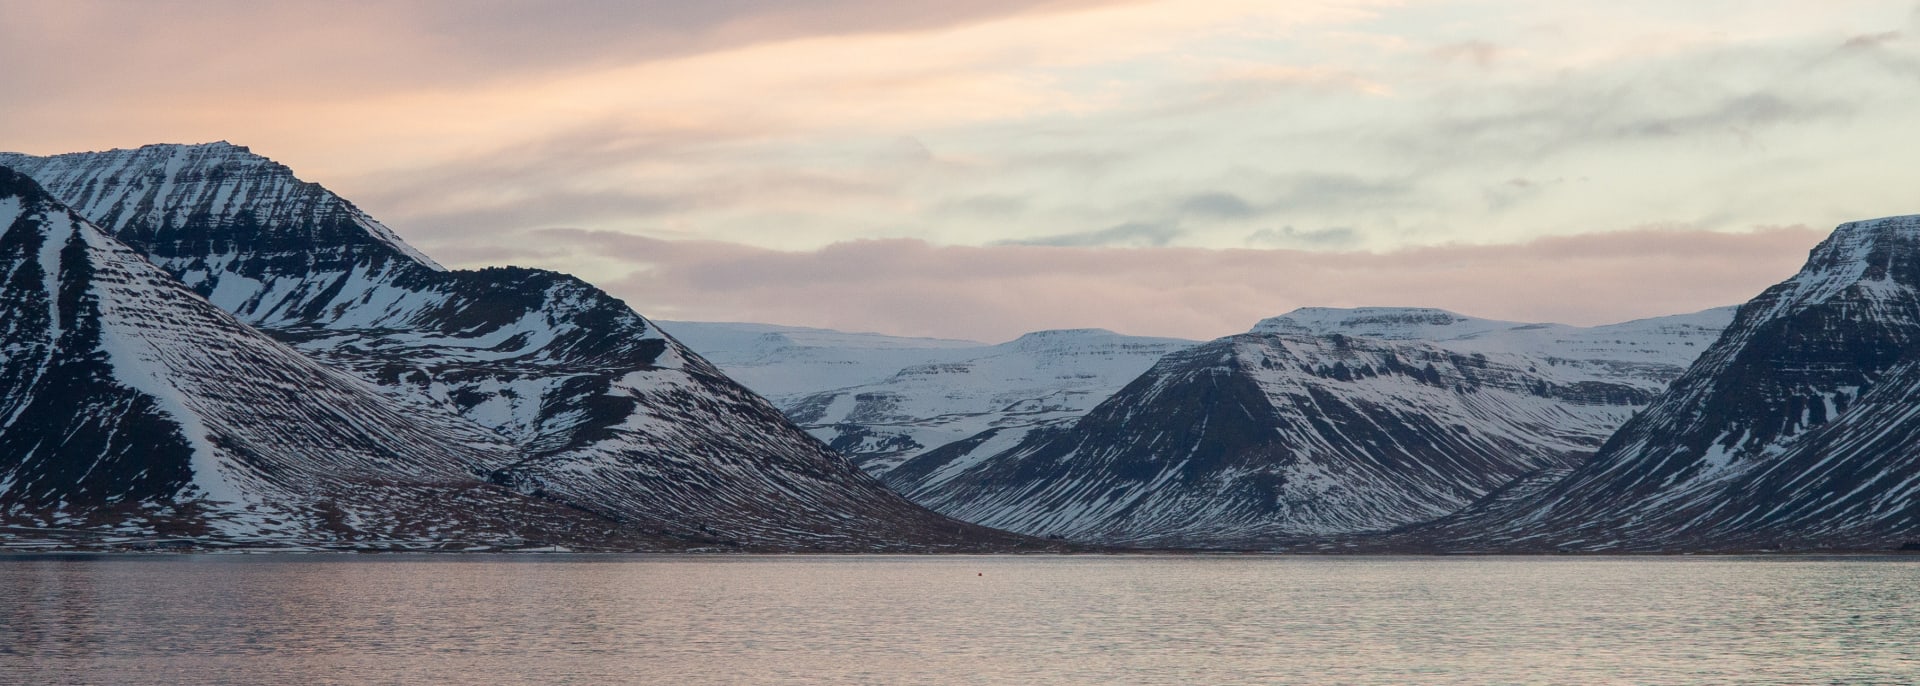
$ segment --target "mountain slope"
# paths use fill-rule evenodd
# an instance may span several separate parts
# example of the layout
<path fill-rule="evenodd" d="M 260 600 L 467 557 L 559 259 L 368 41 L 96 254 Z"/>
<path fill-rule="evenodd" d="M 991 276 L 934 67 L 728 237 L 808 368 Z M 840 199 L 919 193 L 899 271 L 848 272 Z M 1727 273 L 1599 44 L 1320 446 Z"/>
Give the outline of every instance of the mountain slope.
<path fill-rule="evenodd" d="M 998 345 L 744 324 L 681 323 L 671 325 L 675 332 L 692 332 L 694 344 L 729 373 L 746 377 L 798 423 L 874 475 L 884 477 L 899 463 L 934 450 L 962 462 L 993 443 L 975 439 L 985 434 L 1018 438 L 1029 431 L 1076 420 L 1168 352 L 1193 345 L 1193 341 L 1123 335 L 1099 329 L 1037 331 Z"/>
<path fill-rule="evenodd" d="M 1445 522 L 1422 534 L 1444 547 L 1471 549 L 1580 549 L 1603 550 L 1881 547 L 1920 535 L 1920 422 L 1912 402 L 1920 387 L 1920 217 L 1900 217 L 1845 224 L 1813 251 L 1801 272 L 1745 304 L 1724 335 L 1648 409 L 1620 429 L 1593 460 L 1534 495 L 1459 520 Z"/>
<path fill-rule="evenodd" d="M 15 166 L 219 307 L 319 361 L 360 375 L 397 399 L 432 404 L 487 428 L 514 448 L 516 460 L 487 472 L 494 482 L 619 521 L 774 548 L 872 549 L 1012 540 L 939 517 L 894 495 L 786 420 L 774 408 L 677 343 L 618 300 L 571 276 L 526 268 L 445 271 L 343 199 L 238 146 L 218 143 L 37 157 L 4 154 L 0 165 Z"/>
<path fill-rule="evenodd" d="M 357 377 L 328 368 L 240 323 L 60 204 L 22 175 L 0 167 L 0 268 L 9 276 L 0 287 L 5 326 L 0 336 L 0 520 L 12 527 L 83 527 L 131 536 L 184 535 L 212 541 L 386 547 L 442 544 L 501 546 L 549 544 L 661 548 L 653 533 L 605 533 L 613 522 L 553 503 L 514 495 L 479 477 L 516 459 L 510 445 L 489 431 L 434 408 L 397 401 Z"/>
<path fill-rule="evenodd" d="M 904 367 L 976 357 L 986 343 L 962 340 L 893 336 L 804 327 L 726 322 L 656 321 L 661 328 L 737 381 L 781 406 L 787 400 L 823 391 L 883 381 Z"/>
<path fill-rule="evenodd" d="M 1486 323 L 1436 311 L 1372 309 L 1348 312 L 1371 328 L 1347 326 L 1341 312 L 1321 310 L 1263 322 L 1257 332 L 1224 338 L 1168 356 L 1077 422 L 998 444 L 992 454 L 957 460 L 939 450 L 909 460 L 888 474 L 889 483 L 923 504 L 957 517 L 1016 531 L 1092 541 L 1206 546 L 1250 539 L 1322 536 L 1388 528 L 1433 519 L 1466 505 L 1516 477 L 1545 468 L 1568 466 L 1592 452 L 1612 430 L 1650 400 L 1729 315 L 1722 310 L 1587 329 L 1563 326 Z M 1335 332 L 1357 329 L 1386 338 L 1363 338 Z"/>

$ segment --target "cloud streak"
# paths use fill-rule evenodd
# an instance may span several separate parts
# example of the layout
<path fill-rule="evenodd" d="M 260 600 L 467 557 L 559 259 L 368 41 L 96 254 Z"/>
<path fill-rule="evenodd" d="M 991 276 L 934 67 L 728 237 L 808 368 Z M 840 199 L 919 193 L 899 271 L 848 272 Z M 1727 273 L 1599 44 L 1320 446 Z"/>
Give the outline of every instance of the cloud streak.
<path fill-rule="evenodd" d="M 1791 268 L 1793 232 L 1751 232 L 1753 225 L 1816 225 L 1917 211 L 1905 160 L 1920 156 L 1920 139 L 1906 134 L 1920 102 L 1920 25 L 1911 0 L 1532 3 L 1513 0 L 990 0 L 975 1 L 569 0 L 537 6 L 506 0 L 307 4 L 226 0 L 126 2 L 0 0 L 0 148 L 38 153 L 224 139 L 247 145 L 342 193 L 428 251 L 464 265 L 529 261 L 607 282 L 652 314 L 691 319 L 750 319 L 976 337 L 1070 324 L 1213 336 L 1296 305 L 1428 304 L 1511 318 L 1598 321 L 1737 301 Z M 1585 234 L 1658 224 L 1679 227 L 1578 240 Z"/>
<path fill-rule="evenodd" d="M 712 241 L 673 241 L 580 230 L 540 231 L 535 242 L 610 259 L 601 285 L 653 317 L 768 322 L 1000 341 L 1037 328 L 1103 327 L 1135 334 L 1209 338 L 1242 331 L 1259 319 L 1302 306 L 1427 305 L 1493 318 L 1595 324 L 1737 304 L 1792 274 L 1824 232 L 1793 226 L 1737 234 L 1654 228 L 1544 239 L 1516 245 L 1431 247 L 1384 253 L 1279 250 L 1163 248 L 1128 249 L 1036 246 L 941 247 L 914 240 L 871 240 L 842 243 L 811 251 L 778 251 Z"/>
<path fill-rule="evenodd" d="M 0 53 L 11 64 L 34 63 L 42 69 L 12 76 L 29 89 L 22 96 L 44 96 L 43 88 L 122 90 L 185 86 L 219 91 L 228 77 L 262 77 L 250 85 L 269 93 L 309 91 L 315 87 L 350 87 L 362 93 L 439 88 L 621 64 L 645 63 L 796 40 L 951 30 L 984 22 L 1126 4 L 1134 0 L 976 0 L 960 3 L 919 0 L 813 0 L 803 3 L 768 0 L 551 0 L 536 4 L 507 0 L 455 0 L 378 3 L 282 3 L 247 0 L 154 0 L 146 3 L 4 1 L 0 5 L 9 21 L 0 24 Z M 91 41 L 90 50 L 58 50 L 60 61 L 37 59 L 78 35 Z M 146 54 L 160 59 L 118 60 L 128 54 Z"/>
<path fill-rule="evenodd" d="M 1006 241 L 998 245 L 1050 246 L 1057 247 L 1154 247 L 1167 245 L 1181 234 L 1181 230 L 1175 225 L 1163 223 L 1130 222 L 1097 231 L 1043 236 L 1034 238 Z"/>

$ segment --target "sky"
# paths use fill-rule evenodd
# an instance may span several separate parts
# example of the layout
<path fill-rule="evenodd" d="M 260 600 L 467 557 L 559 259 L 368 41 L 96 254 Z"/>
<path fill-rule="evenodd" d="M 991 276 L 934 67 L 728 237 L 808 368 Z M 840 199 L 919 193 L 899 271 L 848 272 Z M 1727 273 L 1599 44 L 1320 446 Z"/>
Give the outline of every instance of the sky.
<path fill-rule="evenodd" d="M 1790 275 L 1836 223 L 1920 211 L 1908 162 L 1920 156 L 1920 8 L 1912 0 L 1470 1 L 839 0 L 315 2 L 0 0 L 0 149 L 38 154 L 220 140 L 243 144 L 342 194 L 449 267 L 520 264 L 577 273 L 654 318 L 760 322 L 997 341 L 1035 329 L 1085 327 L 1201 339 L 1242 332 L 1259 319 L 1303 306 L 1430 306 L 1499 319 L 1594 324 L 1736 304 Z"/>

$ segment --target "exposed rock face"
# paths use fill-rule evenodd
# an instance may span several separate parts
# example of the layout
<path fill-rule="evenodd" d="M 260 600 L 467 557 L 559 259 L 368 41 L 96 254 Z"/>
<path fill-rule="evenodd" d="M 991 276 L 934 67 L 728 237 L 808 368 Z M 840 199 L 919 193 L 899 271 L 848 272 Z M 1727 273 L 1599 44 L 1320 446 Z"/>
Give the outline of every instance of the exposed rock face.
<path fill-rule="evenodd" d="M 1894 547 L 1920 530 L 1920 377 L 1920 216 L 1847 223 L 1813 251 L 1803 271 L 1745 304 L 1725 334 L 1670 389 L 1611 438 L 1595 458 L 1535 494 L 1445 521 L 1419 534 L 1444 548 L 1611 550 Z"/>
<path fill-rule="evenodd" d="M 959 518 L 1032 534 L 1105 542 L 1210 546 L 1247 540 L 1338 535 L 1430 520 L 1462 508 L 1520 475 L 1577 463 L 1637 409 L 1645 406 L 1723 326 L 1730 313 L 1724 310 L 1589 328 L 1477 320 L 1439 311 L 1370 308 L 1363 310 L 1305 310 L 1264 322 L 1254 331 L 1170 354 L 1075 424 L 1009 437 L 995 431 L 909 460 L 887 474 L 889 483 L 923 504 Z"/>
<path fill-rule="evenodd" d="M 390 398 L 482 426 L 487 439 L 511 451 L 510 459 L 482 460 L 489 481 L 632 527 L 773 548 L 863 549 L 958 545 L 1013 539 L 941 518 L 894 495 L 785 419 L 773 407 L 658 330 L 622 302 L 571 276 L 526 268 L 445 271 L 345 200 L 240 147 L 219 143 L 38 157 L 0 154 L 0 162 L 39 180 L 47 192 L 243 323 L 333 369 L 349 371 Z"/>

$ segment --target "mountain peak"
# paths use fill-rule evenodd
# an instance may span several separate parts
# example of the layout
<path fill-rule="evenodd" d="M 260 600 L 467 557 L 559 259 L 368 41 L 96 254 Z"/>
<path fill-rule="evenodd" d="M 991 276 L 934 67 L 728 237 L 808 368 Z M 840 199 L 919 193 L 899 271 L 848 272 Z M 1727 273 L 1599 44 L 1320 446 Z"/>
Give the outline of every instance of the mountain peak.
<path fill-rule="evenodd" d="M 1436 308 L 1406 307 L 1360 307 L 1354 308 L 1302 307 L 1283 315 L 1262 320 L 1251 329 L 1251 333 L 1311 335 L 1339 334 L 1393 340 L 1437 340 L 1462 337 L 1485 332 L 1522 326 L 1518 323 L 1471 317 Z"/>
<path fill-rule="evenodd" d="M 1013 343 L 1030 342 L 1053 341 L 1067 339 L 1081 339 L 1095 337 L 1108 337 L 1120 335 L 1110 330 L 1099 328 L 1075 328 L 1073 329 L 1055 329 L 1034 331 L 1023 334 L 1014 340 Z"/>
<path fill-rule="evenodd" d="M 1844 223 L 1812 250 L 1804 267 L 1794 277 L 1774 287 L 1755 302 L 1767 308 L 1760 316 L 1767 318 L 1837 299 L 1877 302 L 1910 297 L 1912 291 L 1920 286 L 1920 215 L 1906 215 Z"/>
<path fill-rule="evenodd" d="M 1902 230 L 1912 233 L 1920 233 L 1920 214 L 1909 214 L 1907 215 L 1897 215 L 1847 222 L 1836 228 L 1835 233 L 1852 233 L 1861 231 L 1882 230 L 1891 229 Z"/>
<path fill-rule="evenodd" d="M 333 476 L 326 466 L 343 459 L 372 466 L 340 477 L 379 487 L 412 483 L 388 478 L 407 451 L 434 451 L 428 468 L 399 475 L 459 485 L 460 494 L 420 491 L 420 507 L 380 508 L 378 488 L 348 492 L 368 504 L 366 520 L 422 521 L 418 509 L 459 500 L 544 532 L 549 524 L 513 513 L 525 505 L 595 523 L 594 539 L 625 536 L 774 549 L 916 549 L 1018 539 L 939 517 L 895 495 L 780 415 L 775 408 L 663 334 L 621 301 L 577 278 L 530 268 L 442 271 L 352 204 L 280 165 L 227 142 L 45 157 L 0 154 L 0 162 L 33 179 L 71 212 L 40 211 L 39 204 L 0 199 L 0 266 L 19 276 L 2 285 L 23 296 L 2 299 L 0 419 L 37 397 L 66 403 L 0 428 L 0 518 L 10 496 L 53 480 L 11 477 L 8 462 L 36 445 L 60 450 L 66 435 L 118 441 L 158 435 L 150 426 L 122 431 L 69 424 L 126 415 L 126 404 L 74 406 L 124 386 L 187 409 L 218 404 L 219 413 L 164 412 L 188 439 L 207 439 L 170 452 L 191 476 L 232 473 L 235 479 L 192 482 L 212 500 L 233 501 L 292 481 L 274 460 L 312 454 L 316 481 Z M 60 358 L 93 367 L 32 384 L 42 366 L 13 351 L 44 350 L 80 335 L 71 322 L 95 322 L 116 335 L 102 344 L 120 377 L 107 377 L 96 349 L 74 347 Z M 62 285 L 89 277 L 67 249 L 82 232 L 93 246 L 114 246 L 110 260 L 94 260 L 140 278 L 97 270 L 92 299 Z M 238 444 L 234 470 L 198 469 L 193 461 Z M 255 444 L 226 443 L 218 418 L 265 439 Z M 79 487 L 35 490 L 55 515 Z M 87 453 L 141 458 L 156 451 L 145 445 Z M 261 521 L 292 521 L 295 515 L 245 509 L 234 510 Z M 351 408 L 307 397 L 332 386 Z M 288 433 L 311 450 L 280 450 Z M 268 500 L 306 506 L 297 491 Z M 353 442 L 368 445 L 364 460 L 346 454 Z M 433 436 L 415 437 L 396 427 L 411 423 Z M 245 383 L 265 387 L 254 395 L 229 390 Z M 76 317 L 69 312 L 97 306 L 100 316 Z M 55 470 L 77 465 L 83 462 L 40 462 Z M 28 232 L 37 223 L 65 233 Z M 46 389 L 30 399 L 17 390 Z"/>
<path fill-rule="evenodd" d="M 1096 350 L 1161 348 L 1170 349 L 1192 345 L 1195 341 L 1173 338 L 1132 336 L 1101 328 L 1076 328 L 1033 331 L 996 347 L 1030 353 L 1050 354 L 1091 352 Z"/>
<path fill-rule="evenodd" d="M 343 198 L 317 184 L 300 180 L 289 167 L 227 140 L 193 144 L 149 144 L 138 148 L 39 156 L 0 152 L 0 163 L 34 178 L 49 192 L 119 240 L 164 261 L 169 256 L 158 252 L 162 247 L 202 254 L 205 240 L 232 242 L 241 249 L 260 246 L 319 246 L 387 254 L 439 272 L 445 269 Z"/>
<path fill-rule="evenodd" d="M 1886 252 L 1896 245 L 1920 242 L 1920 215 L 1903 215 L 1843 223 L 1837 227 L 1829 237 L 1811 251 L 1808 267 L 1841 265 L 1872 262 L 1878 256 L 1883 263 Z"/>
<path fill-rule="evenodd" d="M 10 170 L 0 169 L 8 197 L 0 203 L 0 267 L 21 276 L 0 287 L 0 316 L 10 323 L 0 346 L 0 468 L 0 521 L 77 523 L 97 517 L 114 519 L 122 529 L 208 531 L 220 535 L 334 539 L 359 535 L 317 522 L 305 503 L 328 501 L 358 523 L 380 519 L 360 515 L 466 497 L 523 501 L 473 476 L 487 467 L 515 460 L 507 443 L 490 432 L 429 405 L 401 400 L 337 369 L 327 367 L 240 323 Z M 371 484 L 406 484 L 409 495 L 371 494 Z M 372 523 L 383 539 L 398 535 Z M 489 525 L 496 540 L 506 527 Z M 435 525 L 459 527 L 447 518 Z"/>
<path fill-rule="evenodd" d="M 216 164 L 237 162 L 251 166 L 266 166 L 275 167 L 287 174 L 293 174 L 290 169 L 269 158 L 252 152 L 248 146 L 238 145 L 225 140 L 198 143 L 158 143 L 144 144 L 134 148 L 111 148 L 106 150 L 62 153 L 43 156 L 14 152 L 0 152 L 0 161 L 7 164 L 33 167 L 37 173 L 39 167 L 51 164 L 71 165 L 77 162 L 90 162 L 105 160 L 121 162 L 120 172 L 132 171 L 137 173 L 145 170 L 133 165 L 158 160 L 175 160 L 178 167 L 204 167 Z"/>
<path fill-rule="evenodd" d="M 143 145 L 137 150 L 165 150 L 222 152 L 254 155 L 249 147 L 235 144 L 225 140 L 218 140 L 204 143 L 156 143 Z M 253 155 L 265 160 L 263 156 Z"/>
<path fill-rule="evenodd" d="M 1486 521 L 1469 525 L 1464 539 L 1493 547 L 1602 549 L 1727 548 L 1878 545 L 1908 540 L 1914 525 L 1911 484 L 1920 478 L 1920 463 L 1911 459 L 1918 435 L 1910 403 L 1920 383 L 1913 342 L 1920 341 L 1920 217 L 1907 216 L 1846 223 L 1812 251 L 1804 269 L 1741 306 L 1727 330 L 1646 409 L 1623 425 L 1594 457 L 1548 487 L 1496 509 Z"/>
<path fill-rule="evenodd" d="M 18 198 L 29 201 L 51 199 L 50 195 L 36 182 L 30 177 L 5 166 L 0 166 L 0 199 Z"/>

